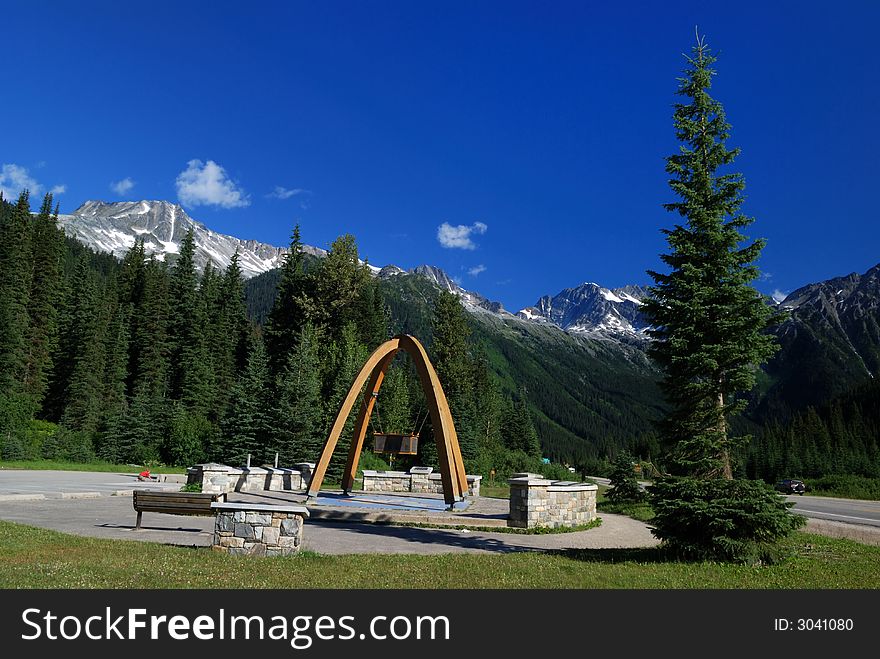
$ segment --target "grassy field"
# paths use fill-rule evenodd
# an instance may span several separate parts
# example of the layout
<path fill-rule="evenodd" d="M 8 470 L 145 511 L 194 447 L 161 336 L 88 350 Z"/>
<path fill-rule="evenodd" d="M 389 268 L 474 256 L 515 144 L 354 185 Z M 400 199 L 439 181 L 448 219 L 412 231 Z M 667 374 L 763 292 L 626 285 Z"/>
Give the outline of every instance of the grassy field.
<path fill-rule="evenodd" d="M 101 461 L 86 463 L 65 462 L 45 460 L 29 461 L 8 461 L 0 460 L 0 469 L 49 470 L 105 472 L 138 473 L 143 470 L 143 466 L 124 464 L 117 464 Z M 162 467 L 149 467 L 152 474 L 181 474 L 186 473 L 186 469 L 181 467 L 160 466 Z"/>
<path fill-rule="evenodd" d="M 548 554 L 532 552 L 488 555 L 452 554 L 433 556 L 399 556 L 371 555 L 326 556 L 306 553 L 294 557 L 257 559 L 227 556 L 206 548 L 190 549 L 143 542 L 86 538 L 0 521 L 0 588 L 591 588 L 687 589 L 720 588 L 795 589 L 875 588 L 877 583 L 865 576 L 875 574 L 880 560 L 880 548 L 812 535 L 796 534 L 784 545 L 791 557 L 776 565 L 755 567 L 709 563 L 676 563 L 659 561 L 657 550 L 582 550 Z"/>
<path fill-rule="evenodd" d="M 491 484 L 482 483 L 480 489 L 480 496 L 494 498 L 510 499 L 509 498 L 510 489 L 508 484 L 499 482 L 495 484 Z"/>

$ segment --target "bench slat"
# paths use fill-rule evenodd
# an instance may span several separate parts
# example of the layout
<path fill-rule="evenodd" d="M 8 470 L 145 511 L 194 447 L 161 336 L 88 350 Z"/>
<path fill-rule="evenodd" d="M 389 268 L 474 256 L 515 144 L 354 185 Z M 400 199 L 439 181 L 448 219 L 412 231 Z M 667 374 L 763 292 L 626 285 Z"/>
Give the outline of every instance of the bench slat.
<path fill-rule="evenodd" d="M 133 495 L 133 507 L 138 514 L 136 528 L 140 528 L 142 513 L 147 512 L 181 515 L 197 515 L 208 516 L 213 515 L 210 505 L 224 495 L 207 493 L 153 492 L 134 490 Z"/>

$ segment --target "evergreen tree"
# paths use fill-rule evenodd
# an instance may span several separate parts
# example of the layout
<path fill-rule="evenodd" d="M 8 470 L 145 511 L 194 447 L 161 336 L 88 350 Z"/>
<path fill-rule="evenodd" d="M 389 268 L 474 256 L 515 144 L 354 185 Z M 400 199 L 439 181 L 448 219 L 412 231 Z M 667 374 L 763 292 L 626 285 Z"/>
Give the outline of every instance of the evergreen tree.
<path fill-rule="evenodd" d="M 179 253 L 170 272 L 168 315 L 168 344 L 170 358 L 169 381 L 169 394 L 171 398 L 178 400 L 182 397 L 183 381 L 188 369 L 192 367 L 193 353 L 198 353 L 204 329 L 204 317 L 200 312 L 202 306 L 198 304 L 197 277 L 195 270 L 194 257 L 195 248 L 193 231 L 192 227 L 182 239 Z"/>
<path fill-rule="evenodd" d="M 765 331 L 772 321 L 770 308 L 750 284 L 759 274 L 755 263 L 764 244 L 761 240 L 742 246 L 746 239 L 740 231 L 754 221 L 741 213 L 743 176 L 718 170 L 731 164 L 739 152 L 724 145 L 730 131 L 721 104 L 709 95 L 715 59 L 699 35 L 677 93 L 687 101 L 675 105 L 674 122 L 681 152 L 667 158 L 666 171 L 673 177 L 668 183 L 681 200 L 665 205 L 686 221 L 664 232 L 672 252 L 660 256 L 669 269 L 667 274 L 650 272 L 656 283 L 642 308 L 653 328 L 650 354 L 664 370 L 663 389 L 671 408 L 661 427 L 672 471 L 687 477 L 656 480 L 650 497 L 656 520 L 652 531 L 667 549 L 683 557 L 744 561 L 767 560 L 767 547 L 806 521 L 787 512 L 790 505 L 757 481 L 733 480 L 732 452 L 747 441 L 730 437 L 729 418 L 746 405 L 741 396 L 753 388 L 756 368 L 774 352 L 773 339 Z"/>
<path fill-rule="evenodd" d="M 0 244 L 4 245 L 0 253 L 0 393 L 24 392 L 23 385 L 27 369 L 27 340 L 29 329 L 28 305 L 32 279 L 32 260 L 29 195 L 25 190 L 0 226 Z"/>
<path fill-rule="evenodd" d="M 141 342 L 137 339 L 143 335 L 138 327 L 141 317 L 139 311 L 143 303 L 143 297 L 146 280 L 146 269 L 144 244 L 143 239 L 138 238 L 123 258 L 118 277 L 118 296 L 119 304 L 127 310 L 128 322 L 129 350 L 126 386 L 128 395 L 134 395 L 134 383 L 139 369 Z"/>
<path fill-rule="evenodd" d="M 104 343 L 106 328 L 106 318 L 100 300 L 94 275 L 85 257 L 81 257 L 69 292 L 61 362 L 58 372 L 59 399 L 62 424 L 73 430 L 91 433 L 97 430 L 101 416 L 104 368 Z"/>
<path fill-rule="evenodd" d="M 410 401 L 410 389 L 407 379 L 407 371 L 402 364 L 393 362 L 387 371 L 374 407 L 375 430 L 390 433 L 408 433 L 419 429 L 413 427 L 414 420 L 412 407 Z"/>
<path fill-rule="evenodd" d="M 525 397 L 520 394 L 509 408 L 502 426 L 502 431 L 506 446 L 512 451 L 520 451 L 533 458 L 541 458 L 541 445 L 531 417 Z"/>
<path fill-rule="evenodd" d="M 228 463 L 242 465 L 246 463 L 248 454 L 252 455 L 252 464 L 259 464 L 268 458 L 269 444 L 273 423 L 272 406 L 269 385 L 268 359 L 261 339 L 257 338 L 253 341 L 246 369 L 236 381 L 232 388 L 229 408 L 222 425 L 221 454 L 220 459 Z"/>
<path fill-rule="evenodd" d="M 169 315 L 168 304 L 168 276 L 164 265 L 151 256 L 144 269 L 142 296 L 133 313 L 132 346 L 136 361 L 132 367 L 134 379 L 133 388 L 134 397 L 143 394 L 158 402 L 166 400 L 168 392 L 169 349 L 168 332 Z"/>
<path fill-rule="evenodd" d="M 276 394 L 277 404 L 274 421 L 272 457 L 276 451 L 279 455 L 279 463 L 289 466 L 298 462 L 316 462 L 320 454 L 325 438 L 322 425 L 322 405 L 318 335 L 308 322 L 302 329 L 295 347 L 276 382 Z"/>
<path fill-rule="evenodd" d="M 364 299 L 369 296 L 368 289 L 372 283 L 369 268 L 360 262 L 356 241 L 352 235 L 346 234 L 336 239 L 331 245 L 326 256 L 310 278 L 314 292 L 310 310 L 306 311 L 307 316 L 314 319 L 317 329 L 325 333 L 332 340 L 340 339 L 345 328 L 352 323 L 356 330 L 355 337 L 360 344 L 367 345 L 376 339 L 377 333 L 374 321 L 362 326 L 365 305 Z M 365 331 L 373 336 L 364 336 Z"/>
<path fill-rule="evenodd" d="M 201 414 L 189 411 L 183 402 L 177 401 L 172 406 L 166 450 L 166 458 L 170 464 L 182 466 L 190 466 L 203 461 L 205 454 L 205 446 L 211 444 L 214 429 L 211 423 Z"/>
<path fill-rule="evenodd" d="M 469 347 L 471 332 L 464 310 L 457 296 L 444 290 L 436 299 L 432 320 L 433 337 L 431 345 L 434 365 L 451 409 L 463 458 L 466 464 L 477 457 L 477 438 L 480 433 L 476 427 L 476 417 L 473 396 L 473 370 Z"/>
<path fill-rule="evenodd" d="M 62 283 L 62 264 L 64 253 L 63 233 L 57 226 L 57 207 L 52 211 L 52 194 L 46 194 L 39 213 L 32 221 L 31 242 L 31 259 L 33 266 L 28 304 L 28 328 L 26 373 L 23 388 L 37 409 L 41 406 L 47 389 L 49 375 L 52 369 L 52 357 L 57 347 L 58 335 L 58 310 L 63 292 Z"/>
<path fill-rule="evenodd" d="M 378 280 L 371 277 L 362 279 L 362 284 L 355 307 L 355 317 L 359 333 L 359 339 L 371 352 L 389 338 L 389 321 L 388 312 L 383 301 Z"/>
<path fill-rule="evenodd" d="M 98 456 L 105 460 L 112 462 L 127 460 L 131 457 L 120 452 L 119 436 L 128 407 L 126 388 L 128 357 L 128 309 L 117 302 L 108 328 L 105 347 L 105 369 L 103 379 L 103 400 L 101 420 L 99 427 Z"/>
<path fill-rule="evenodd" d="M 672 176 L 668 185 L 681 200 L 664 205 L 667 210 L 678 213 L 685 221 L 665 233 L 671 252 L 660 257 L 669 268 L 669 273 L 649 272 L 656 284 L 641 309 L 653 325 L 650 353 L 664 371 L 663 390 L 672 408 L 661 428 L 673 470 L 698 476 L 732 478 L 731 452 L 738 442 L 729 435 L 729 417 L 743 409 L 745 402 L 740 395 L 754 387 L 756 367 L 774 353 L 773 339 L 765 331 L 771 322 L 771 310 L 750 283 L 758 276 L 756 261 L 765 242 L 761 239 L 744 246 L 742 230 L 754 221 L 740 212 L 744 182 L 741 174 L 718 172 L 733 162 L 740 150 L 725 147 L 730 128 L 721 104 L 709 95 L 715 59 L 703 39 L 699 37 L 677 93 L 686 100 L 675 105 L 674 123 L 681 152 L 667 158 L 666 171 Z"/>
<path fill-rule="evenodd" d="M 228 405 L 230 392 L 238 373 L 246 369 L 249 337 L 249 325 L 245 310 L 242 278 L 237 251 L 232 257 L 224 273 L 219 277 L 215 276 L 212 268 L 205 268 L 200 293 L 206 310 L 205 337 L 204 341 L 209 358 L 214 397 L 212 406 L 208 413 L 208 418 L 215 422 L 224 416 Z"/>
<path fill-rule="evenodd" d="M 614 503 L 631 502 L 639 502 L 646 500 L 647 494 L 640 486 L 634 471 L 634 458 L 628 451 L 621 451 L 615 461 L 610 478 L 610 488 L 606 493 L 606 497 Z"/>
<path fill-rule="evenodd" d="M 340 337 L 331 342 L 324 361 L 325 373 L 324 398 L 326 402 L 322 436 L 327 437 L 341 405 L 357 375 L 369 356 L 366 348 L 358 339 L 358 331 L 354 323 L 347 323 L 342 329 Z M 350 439 L 354 428 L 354 420 L 359 408 L 356 404 L 349 415 L 341 435 L 342 440 L 338 443 L 328 468 L 327 474 L 331 481 L 340 481 L 350 444 L 346 439 Z"/>
<path fill-rule="evenodd" d="M 23 191 L 16 205 L 9 208 L 0 200 L 4 212 L 0 220 L 0 243 L 4 247 L 0 252 L 0 452 L 5 459 L 19 459 L 24 457 L 22 436 L 25 426 L 34 413 L 33 398 L 24 386 L 28 363 L 27 356 L 27 341 L 29 329 L 28 298 L 31 282 L 31 255 L 29 226 L 30 212 L 28 192 Z"/>
<path fill-rule="evenodd" d="M 279 374 L 284 367 L 300 335 L 303 325 L 309 318 L 309 283 L 304 270 L 304 259 L 299 224 L 294 227 L 288 252 L 284 257 L 277 293 L 266 327 L 266 347 L 273 373 Z"/>
<path fill-rule="evenodd" d="M 488 359 L 485 353 L 481 351 L 477 356 L 474 362 L 473 375 L 474 396 L 476 409 L 477 426 L 479 430 L 478 441 L 478 452 L 482 455 L 490 456 L 502 447 L 502 424 L 503 402 L 501 394 L 489 368 Z M 540 455 L 540 445 L 538 441 L 538 452 Z M 537 432 L 534 437 L 537 441 Z"/>

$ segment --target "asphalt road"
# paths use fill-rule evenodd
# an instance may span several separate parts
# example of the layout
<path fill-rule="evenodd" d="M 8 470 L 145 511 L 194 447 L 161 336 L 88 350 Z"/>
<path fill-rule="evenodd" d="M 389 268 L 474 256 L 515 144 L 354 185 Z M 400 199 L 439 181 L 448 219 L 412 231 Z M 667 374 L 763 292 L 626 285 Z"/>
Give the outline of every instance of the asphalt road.
<path fill-rule="evenodd" d="M 852 524 L 880 527 L 880 502 L 804 495 L 788 495 L 787 499 L 794 502 L 793 510 L 809 518 L 821 519 Z"/>
<path fill-rule="evenodd" d="M 832 521 L 849 524 L 871 526 L 880 528 L 880 502 L 804 495 L 787 495 L 787 499 L 795 504 L 792 509 L 808 518 Z M 602 485 L 608 485 L 610 481 L 604 478 L 596 477 L 589 478 Z"/>

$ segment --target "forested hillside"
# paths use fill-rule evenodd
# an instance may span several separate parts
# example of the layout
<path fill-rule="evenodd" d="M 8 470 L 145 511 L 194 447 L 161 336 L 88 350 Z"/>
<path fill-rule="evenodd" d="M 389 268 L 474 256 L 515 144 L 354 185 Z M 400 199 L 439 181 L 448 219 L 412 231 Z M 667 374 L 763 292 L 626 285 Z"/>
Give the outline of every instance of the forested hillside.
<path fill-rule="evenodd" d="M 52 458 L 188 465 L 205 460 L 243 462 L 249 452 L 257 462 L 315 460 L 348 385 L 372 349 L 395 333 L 410 333 L 425 342 L 450 397 L 469 471 L 500 474 L 541 467 L 540 456 L 596 471 L 624 446 L 643 459 L 657 460 L 659 449 L 653 425 L 664 409 L 656 371 L 638 338 L 599 339 L 473 307 L 465 311 L 458 298 L 423 276 L 390 268 L 377 278 L 360 262 L 354 237 L 342 235 L 322 259 L 302 251 L 296 234 L 284 266 L 244 281 L 235 259 L 224 271 L 194 267 L 192 235 L 184 236 L 180 252 L 171 264 L 146 256 L 139 242 L 121 259 L 92 251 L 58 230 L 51 195 L 34 214 L 26 195 L 13 204 L 0 202 L 0 346 L 0 455 L 4 459 Z M 878 476 L 878 388 L 870 376 L 877 311 L 876 268 L 863 276 L 806 287 L 797 293 L 791 317 L 780 329 L 781 351 L 768 366 L 746 416 L 734 420 L 735 429 L 756 436 L 740 463 L 750 476 L 773 479 L 785 474 L 818 475 L 836 472 Z M 413 369 L 405 358 L 396 359 L 383 388 L 371 430 L 422 431 L 420 463 L 433 461 L 430 423 Z"/>
<path fill-rule="evenodd" d="M 353 236 L 340 236 L 321 260 L 305 255 L 296 229 L 282 269 L 250 285 L 253 315 L 260 323 L 248 319 L 243 280 L 236 256 L 222 273 L 209 265 L 199 274 L 193 262 L 193 231 L 187 232 L 172 266 L 147 255 L 138 240 L 122 260 L 94 253 L 61 234 L 51 195 L 45 196 L 39 213 L 32 214 L 26 192 L 13 204 L 0 200 L 0 238 L 7 247 L 0 259 L 0 457 L 7 460 L 40 458 L 187 465 L 210 459 L 241 465 L 249 453 L 257 464 L 279 459 L 281 465 L 316 459 L 343 397 L 371 350 L 399 329 L 392 323 L 377 280 L 361 262 Z M 468 470 L 483 473 L 541 468 L 541 450 L 525 399 L 503 393 L 475 342 L 459 299 L 448 293 L 433 299 L 419 332 L 437 338 L 430 349 L 457 421 L 462 450 Z M 389 373 L 372 427 L 394 432 L 422 429 L 420 463 L 432 464 L 435 457 L 423 397 L 409 363 L 397 360 Z M 329 473 L 338 471 L 347 448 L 342 441 Z"/>

